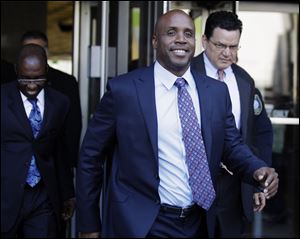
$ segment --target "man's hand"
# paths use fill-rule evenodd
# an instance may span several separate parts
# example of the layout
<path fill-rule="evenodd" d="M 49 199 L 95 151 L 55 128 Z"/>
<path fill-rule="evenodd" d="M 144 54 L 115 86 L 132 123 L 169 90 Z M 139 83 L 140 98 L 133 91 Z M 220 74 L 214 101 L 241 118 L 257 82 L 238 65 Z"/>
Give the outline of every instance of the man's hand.
<path fill-rule="evenodd" d="M 266 197 L 266 199 L 270 199 L 272 197 L 277 193 L 279 180 L 278 178 L 278 174 L 275 172 L 274 168 L 266 167 L 261 167 L 254 172 L 253 176 L 255 180 L 259 182 L 261 186 Z"/>
<path fill-rule="evenodd" d="M 71 198 L 65 201 L 64 202 L 62 216 L 63 220 L 67 221 L 67 220 L 71 218 L 75 209 L 76 205 L 76 200 L 75 198 Z"/>
<path fill-rule="evenodd" d="M 260 192 L 258 193 L 254 193 L 253 195 L 253 199 L 254 203 L 253 210 L 255 212 L 261 212 L 265 206 L 266 204 L 266 198 L 264 193 Z"/>
<path fill-rule="evenodd" d="M 100 238 L 100 232 L 93 232 L 91 233 L 79 233 L 79 238 Z"/>

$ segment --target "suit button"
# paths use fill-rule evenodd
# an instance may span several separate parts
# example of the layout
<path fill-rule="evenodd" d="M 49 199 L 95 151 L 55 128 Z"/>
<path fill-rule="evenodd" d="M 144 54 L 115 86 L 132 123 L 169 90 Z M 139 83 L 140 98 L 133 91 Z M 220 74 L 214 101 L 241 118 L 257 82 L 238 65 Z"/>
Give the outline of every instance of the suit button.
<path fill-rule="evenodd" d="M 20 184 L 21 188 L 24 188 L 24 185 L 26 184 L 22 183 Z"/>
<path fill-rule="evenodd" d="M 160 200 L 158 199 L 156 199 L 155 202 L 155 204 L 159 205 L 160 204 Z"/>
<path fill-rule="evenodd" d="M 158 181 L 159 179 L 159 175 L 157 174 L 155 174 L 155 177 Z"/>

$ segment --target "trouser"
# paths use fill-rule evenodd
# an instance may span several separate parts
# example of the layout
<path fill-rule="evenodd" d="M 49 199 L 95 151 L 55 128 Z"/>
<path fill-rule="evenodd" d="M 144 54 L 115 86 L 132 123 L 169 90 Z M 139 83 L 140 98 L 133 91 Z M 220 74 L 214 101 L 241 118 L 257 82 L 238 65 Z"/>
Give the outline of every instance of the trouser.
<path fill-rule="evenodd" d="M 1 232 L 1 236 L 5 238 L 14 238 L 18 237 L 31 238 L 49 238 L 56 237 L 57 233 L 57 226 L 55 214 L 52 206 L 49 200 L 48 194 L 44 185 L 41 181 L 33 188 L 28 185 L 25 185 L 23 202 L 17 220 L 15 224 L 11 230 L 7 232 Z"/>

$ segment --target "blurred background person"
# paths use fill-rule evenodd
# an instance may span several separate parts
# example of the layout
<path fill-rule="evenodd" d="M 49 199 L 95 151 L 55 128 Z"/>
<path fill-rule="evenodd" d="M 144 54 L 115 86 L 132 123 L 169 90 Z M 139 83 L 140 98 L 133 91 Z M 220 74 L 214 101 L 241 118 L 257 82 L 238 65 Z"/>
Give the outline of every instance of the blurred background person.
<path fill-rule="evenodd" d="M 66 139 L 67 144 L 65 149 L 66 153 L 66 157 L 65 158 L 72 169 L 77 165 L 81 132 L 82 126 L 82 119 L 80 99 L 79 92 L 78 83 L 75 78 L 75 77 L 66 73 L 56 69 L 48 65 L 47 80 L 47 84 L 52 88 L 62 93 L 68 97 L 70 101 L 70 109 L 67 116 L 66 133 L 64 136 Z M 26 31 L 21 38 L 21 45 L 32 44 L 36 44 L 44 48 L 48 55 L 48 39 L 46 35 L 42 32 L 38 31 Z M 68 229 L 69 221 L 67 224 L 63 224 L 64 228 L 62 231 L 61 236 L 64 237 L 68 235 Z"/>
<path fill-rule="evenodd" d="M 63 137 L 67 114 L 69 109 L 69 101 L 67 97 L 53 89 L 46 87 L 47 59 L 45 50 L 37 45 L 31 44 L 22 47 L 18 56 L 16 66 L 17 80 L 1 86 L 1 236 L 7 238 L 15 237 L 42 238 L 56 237 L 60 229 L 61 218 L 67 220 L 72 216 L 74 209 L 74 187 L 70 167 L 64 159 L 64 144 Z"/>

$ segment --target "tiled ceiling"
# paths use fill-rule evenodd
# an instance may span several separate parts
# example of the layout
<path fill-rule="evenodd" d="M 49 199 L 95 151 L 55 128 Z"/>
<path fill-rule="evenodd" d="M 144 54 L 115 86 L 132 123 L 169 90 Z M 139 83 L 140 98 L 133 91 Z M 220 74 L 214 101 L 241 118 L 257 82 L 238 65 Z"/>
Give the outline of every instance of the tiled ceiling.
<path fill-rule="evenodd" d="M 67 57 L 72 55 L 72 44 L 73 22 L 73 1 L 48 1 L 47 8 L 47 33 L 49 41 L 49 58 L 57 57 L 61 58 L 65 56 Z"/>

